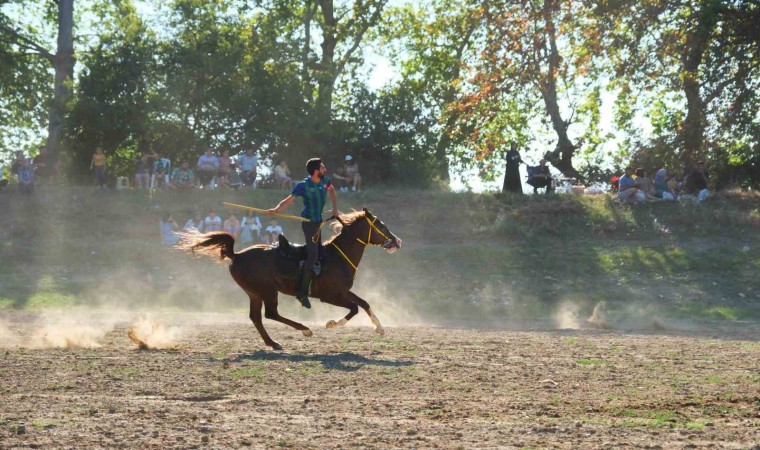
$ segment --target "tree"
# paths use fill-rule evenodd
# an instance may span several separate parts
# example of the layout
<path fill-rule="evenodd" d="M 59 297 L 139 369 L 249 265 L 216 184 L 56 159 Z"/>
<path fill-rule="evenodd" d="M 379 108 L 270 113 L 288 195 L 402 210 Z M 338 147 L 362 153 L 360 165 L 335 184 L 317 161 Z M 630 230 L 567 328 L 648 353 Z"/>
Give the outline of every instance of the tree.
<path fill-rule="evenodd" d="M 53 98 L 49 108 L 47 150 L 53 155 L 60 155 L 63 144 L 64 130 L 64 123 L 72 93 L 74 63 L 73 26 L 74 0 L 56 0 L 57 10 L 57 50 L 54 54 L 10 23 L 6 17 L 0 24 L 0 39 L 6 43 L 10 43 L 23 52 L 39 55 L 49 61 L 55 71 Z"/>
<path fill-rule="evenodd" d="M 587 37 L 594 29 L 586 2 L 550 0 L 527 0 L 517 3 L 502 1 L 481 2 L 480 12 L 483 23 L 482 37 L 479 41 L 478 58 L 474 61 L 475 73 L 470 82 L 469 92 L 462 96 L 459 103 L 460 115 L 459 132 L 465 134 L 476 149 L 476 159 L 492 159 L 502 155 L 508 136 L 519 144 L 527 141 L 528 122 L 538 114 L 537 103 L 543 103 L 543 115 L 558 139 L 556 149 L 546 154 L 551 163 L 566 176 L 583 178 L 574 165 L 573 158 L 579 146 L 568 133 L 570 126 L 578 121 L 576 114 L 584 111 L 579 105 L 583 99 L 598 99 L 598 94 L 593 87 L 595 76 L 593 61 L 594 48 L 579 45 L 582 40 L 587 45 L 594 42 Z"/>

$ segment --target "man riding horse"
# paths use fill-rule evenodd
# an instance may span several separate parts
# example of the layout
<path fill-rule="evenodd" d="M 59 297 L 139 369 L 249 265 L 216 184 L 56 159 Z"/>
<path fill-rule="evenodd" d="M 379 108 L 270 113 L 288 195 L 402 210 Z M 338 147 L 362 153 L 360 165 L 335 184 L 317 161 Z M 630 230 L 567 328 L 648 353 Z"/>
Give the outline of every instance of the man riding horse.
<path fill-rule="evenodd" d="M 302 269 L 296 297 L 305 308 L 312 308 L 308 297 L 309 290 L 314 274 L 313 270 L 318 258 L 319 249 L 321 245 L 321 225 L 323 221 L 322 213 L 328 193 L 332 204 L 332 217 L 338 217 L 337 197 L 330 178 L 326 176 L 326 168 L 320 158 L 313 158 L 307 161 L 306 169 L 309 176 L 295 185 L 290 195 L 284 199 L 274 208 L 267 210 L 268 214 L 272 215 L 280 213 L 289 207 L 297 197 L 302 197 L 304 206 L 300 216 L 309 220 L 302 222 L 302 228 L 306 245 L 307 257 Z"/>

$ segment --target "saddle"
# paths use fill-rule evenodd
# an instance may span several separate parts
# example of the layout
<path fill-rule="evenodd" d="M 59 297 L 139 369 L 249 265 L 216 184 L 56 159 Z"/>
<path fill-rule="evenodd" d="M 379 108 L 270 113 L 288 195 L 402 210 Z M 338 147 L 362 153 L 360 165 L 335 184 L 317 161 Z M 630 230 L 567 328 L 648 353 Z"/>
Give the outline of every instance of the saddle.
<path fill-rule="evenodd" d="M 288 240 L 282 233 L 278 237 L 279 243 L 275 253 L 276 266 L 279 272 L 287 277 L 296 278 L 300 278 L 301 269 L 307 257 L 307 253 L 306 246 L 302 244 L 291 244 Z M 326 266 L 327 260 L 323 245 L 320 245 L 318 252 L 318 260 L 313 269 L 315 276 L 319 276 Z"/>

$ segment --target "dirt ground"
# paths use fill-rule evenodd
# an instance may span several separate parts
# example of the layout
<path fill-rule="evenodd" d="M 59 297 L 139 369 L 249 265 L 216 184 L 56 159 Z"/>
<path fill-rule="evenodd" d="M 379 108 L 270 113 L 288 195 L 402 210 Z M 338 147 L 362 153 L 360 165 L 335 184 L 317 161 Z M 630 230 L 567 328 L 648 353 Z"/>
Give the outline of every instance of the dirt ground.
<path fill-rule="evenodd" d="M 128 323 L 119 323 L 99 339 L 100 348 L 23 348 L 13 345 L 0 351 L 0 448 L 527 448 L 635 448 L 754 448 L 760 444 L 760 324 L 733 324 L 721 328 L 706 326 L 688 331 L 668 330 L 634 331 L 554 330 L 531 327 L 511 331 L 431 327 L 391 327 L 383 337 L 364 325 L 327 331 L 322 324 L 309 324 L 315 332 L 311 338 L 268 320 L 264 324 L 285 350 L 277 352 L 265 349 L 252 325 L 239 318 L 228 322 L 190 321 L 182 325 L 175 349 L 139 351 L 127 336 Z M 6 316 L 6 321 L 16 333 L 32 333 L 29 323 Z"/>

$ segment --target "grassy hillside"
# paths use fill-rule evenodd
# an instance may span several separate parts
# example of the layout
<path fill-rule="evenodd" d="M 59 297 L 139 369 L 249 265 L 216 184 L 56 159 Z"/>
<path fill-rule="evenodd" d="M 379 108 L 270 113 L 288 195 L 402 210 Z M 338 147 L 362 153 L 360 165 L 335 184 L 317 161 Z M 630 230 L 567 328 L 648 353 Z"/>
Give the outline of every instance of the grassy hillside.
<path fill-rule="evenodd" d="M 726 319 L 760 318 L 760 196 L 745 194 L 718 196 L 699 206 L 674 204 L 620 205 L 605 196 L 513 196 L 383 189 L 371 189 L 365 192 L 338 195 L 341 211 L 367 206 L 384 220 L 391 230 L 404 240 L 404 248 L 392 256 L 376 248 L 369 249 L 361 265 L 354 290 L 398 322 L 419 320 L 443 323 L 491 323 L 540 317 L 570 318 L 587 317 L 599 302 L 605 301 L 611 313 L 619 317 L 656 316 Z M 207 259 L 199 260 L 160 245 L 158 224 L 161 214 L 170 211 L 181 225 L 197 208 L 205 213 L 211 207 L 224 216 L 223 201 L 268 208 L 284 196 L 284 192 L 263 190 L 239 192 L 225 191 L 159 192 L 150 197 L 140 192 L 99 192 L 86 187 L 44 188 L 30 197 L 11 192 L 0 192 L 0 309 L 36 309 L 49 306 L 98 305 L 111 307 L 200 309 L 210 311 L 247 307 L 246 298 L 230 278 L 224 266 Z M 283 311 L 304 317 L 317 314 L 299 310 L 293 298 L 281 297 Z M 298 224 L 282 221 L 287 236 L 301 241 Z M 330 307 L 330 317 L 344 314 Z"/>

